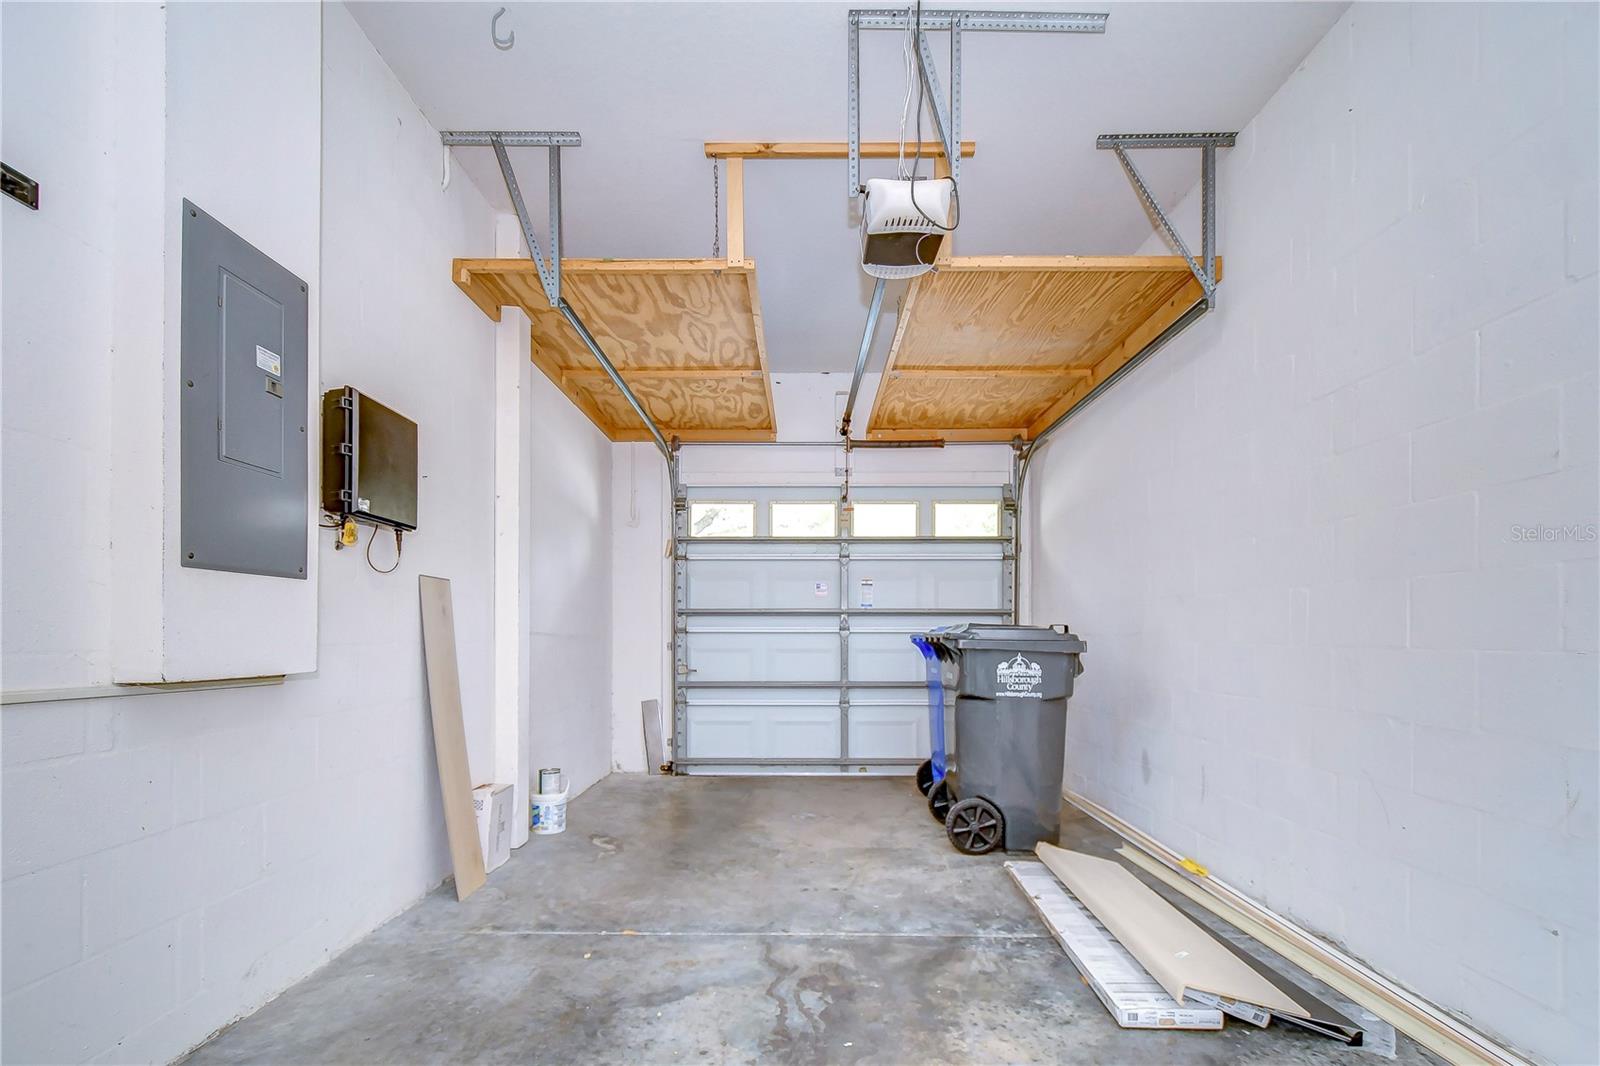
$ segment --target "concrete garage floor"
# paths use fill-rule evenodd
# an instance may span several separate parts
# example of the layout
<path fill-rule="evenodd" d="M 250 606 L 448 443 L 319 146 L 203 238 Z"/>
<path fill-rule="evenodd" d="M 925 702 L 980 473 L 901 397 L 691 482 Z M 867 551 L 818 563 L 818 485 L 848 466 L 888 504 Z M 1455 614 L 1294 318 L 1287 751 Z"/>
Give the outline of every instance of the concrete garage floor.
<path fill-rule="evenodd" d="M 446 885 L 193 1054 L 188 1062 L 819 1062 L 1284 1063 L 1382 1066 L 1388 1060 L 1295 1030 L 1231 1024 L 1220 1034 L 1120 1030 L 1002 869 L 1003 856 L 965 857 L 953 850 L 906 778 L 670 778 L 612 775 L 573 802 L 565 835 L 534 838 L 463 905 Z M 1102 853 L 1115 839 L 1081 816 L 1069 821 L 1063 842 Z M 1402 1037 L 1399 1063 L 1438 1061 Z"/>

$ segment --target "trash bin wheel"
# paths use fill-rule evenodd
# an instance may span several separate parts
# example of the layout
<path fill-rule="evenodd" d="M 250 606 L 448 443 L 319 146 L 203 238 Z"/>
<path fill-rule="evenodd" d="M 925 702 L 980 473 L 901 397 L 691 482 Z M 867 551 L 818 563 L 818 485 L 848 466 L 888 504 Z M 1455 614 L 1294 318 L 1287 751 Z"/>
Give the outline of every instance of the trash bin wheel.
<path fill-rule="evenodd" d="M 971 797 L 955 803 L 949 808 L 945 823 L 948 836 L 955 847 L 965 854 L 977 855 L 989 853 L 1002 845 L 1004 838 L 1004 818 L 998 807 L 983 797 Z"/>
<path fill-rule="evenodd" d="M 916 784 L 920 793 L 927 796 L 934 785 L 932 759 L 922 761 L 916 772 Z"/>
<path fill-rule="evenodd" d="M 927 797 L 929 810 L 935 820 L 944 823 L 955 799 L 955 795 L 947 780 L 942 780 L 931 787 Z"/>

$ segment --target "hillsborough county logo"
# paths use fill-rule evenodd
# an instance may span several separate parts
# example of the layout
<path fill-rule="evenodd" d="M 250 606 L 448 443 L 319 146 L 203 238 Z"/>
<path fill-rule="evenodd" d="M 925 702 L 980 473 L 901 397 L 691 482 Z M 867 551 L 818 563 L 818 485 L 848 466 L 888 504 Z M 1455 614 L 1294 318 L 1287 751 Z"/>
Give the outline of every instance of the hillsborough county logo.
<path fill-rule="evenodd" d="M 1025 698 L 1042 698 L 1041 688 L 1043 671 L 1039 664 L 1029 660 L 1019 653 L 1013 659 L 1000 663 L 996 670 L 996 686 L 1001 695 Z"/>

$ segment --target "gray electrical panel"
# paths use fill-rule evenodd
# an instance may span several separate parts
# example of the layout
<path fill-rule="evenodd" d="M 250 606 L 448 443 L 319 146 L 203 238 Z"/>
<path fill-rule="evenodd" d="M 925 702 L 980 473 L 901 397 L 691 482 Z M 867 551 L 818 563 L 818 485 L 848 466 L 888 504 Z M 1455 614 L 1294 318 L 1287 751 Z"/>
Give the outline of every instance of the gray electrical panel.
<path fill-rule="evenodd" d="M 186 199 L 183 205 L 180 410 L 181 492 L 180 561 L 186 567 L 300 579 L 305 578 L 310 501 L 307 476 L 308 418 L 308 295 L 305 283 Z"/>

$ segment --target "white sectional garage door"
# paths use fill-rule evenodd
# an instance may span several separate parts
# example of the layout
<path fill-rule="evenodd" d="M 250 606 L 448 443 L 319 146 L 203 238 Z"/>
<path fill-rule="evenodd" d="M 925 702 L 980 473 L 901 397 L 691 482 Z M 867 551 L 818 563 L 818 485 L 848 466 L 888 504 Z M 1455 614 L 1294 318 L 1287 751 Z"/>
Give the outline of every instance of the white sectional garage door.
<path fill-rule="evenodd" d="M 998 489 L 874 488 L 853 493 L 850 507 L 839 507 L 837 488 L 688 489 L 679 514 L 675 569 L 674 762 L 690 773 L 908 773 L 928 752 L 928 715 L 922 657 L 909 640 L 911 633 L 963 621 L 1007 621 L 1012 611 L 1013 514 Z"/>

